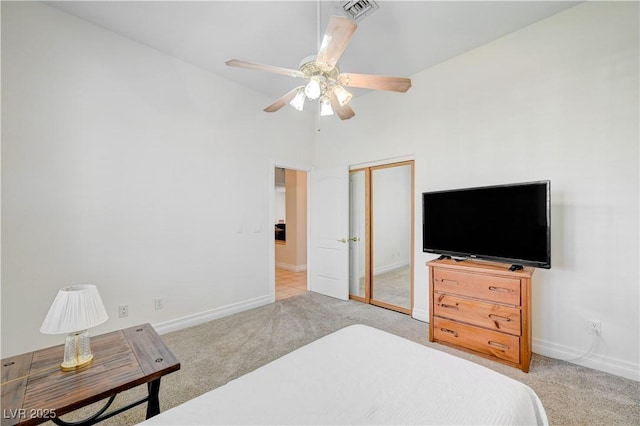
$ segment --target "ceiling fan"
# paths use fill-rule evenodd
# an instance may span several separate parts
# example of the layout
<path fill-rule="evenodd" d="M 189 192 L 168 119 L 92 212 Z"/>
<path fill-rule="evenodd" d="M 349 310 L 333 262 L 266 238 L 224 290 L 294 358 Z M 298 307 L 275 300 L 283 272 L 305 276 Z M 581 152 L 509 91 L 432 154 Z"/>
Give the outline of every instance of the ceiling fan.
<path fill-rule="evenodd" d="M 340 72 L 337 65 L 339 59 L 346 48 L 357 27 L 355 23 L 346 17 L 338 16 L 331 16 L 321 45 L 318 54 L 307 57 L 302 60 L 298 70 L 289 69 L 268 65 L 258 64 L 235 59 L 224 62 L 229 66 L 237 67 L 285 75 L 306 80 L 306 84 L 295 88 L 264 109 L 265 112 L 276 112 L 288 103 L 300 111 L 303 109 L 305 99 L 320 100 L 320 115 L 330 115 L 335 112 L 342 121 L 351 118 L 356 114 L 348 104 L 353 96 L 344 87 L 352 87 L 399 92 L 406 92 L 411 86 L 411 80 L 407 78 L 382 76 L 366 74 L 344 73 Z"/>

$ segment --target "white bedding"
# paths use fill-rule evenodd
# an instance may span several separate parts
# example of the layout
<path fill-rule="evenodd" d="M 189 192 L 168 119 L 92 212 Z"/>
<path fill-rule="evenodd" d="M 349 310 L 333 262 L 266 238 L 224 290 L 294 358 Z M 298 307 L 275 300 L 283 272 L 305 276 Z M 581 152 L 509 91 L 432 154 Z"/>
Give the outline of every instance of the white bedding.
<path fill-rule="evenodd" d="M 420 424 L 547 424 L 546 413 L 537 395 L 526 385 L 474 363 L 364 325 L 353 325 L 311 343 L 235 380 L 148 420 L 144 424 Z"/>

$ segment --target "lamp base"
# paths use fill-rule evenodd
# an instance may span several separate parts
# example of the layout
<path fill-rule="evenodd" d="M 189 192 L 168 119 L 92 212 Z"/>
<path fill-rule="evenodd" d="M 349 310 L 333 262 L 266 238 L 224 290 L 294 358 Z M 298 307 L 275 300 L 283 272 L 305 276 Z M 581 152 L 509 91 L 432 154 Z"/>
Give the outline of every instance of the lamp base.
<path fill-rule="evenodd" d="M 66 364 L 64 361 L 61 365 L 61 370 L 64 371 L 70 371 L 86 366 L 91 363 L 93 359 L 93 355 L 91 353 L 88 358 L 81 362 L 76 364 Z"/>
<path fill-rule="evenodd" d="M 70 371 L 89 365 L 93 359 L 90 348 L 90 339 L 88 330 L 78 332 L 70 333 L 66 336 L 64 352 L 64 358 L 60 368 L 64 371 Z"/>

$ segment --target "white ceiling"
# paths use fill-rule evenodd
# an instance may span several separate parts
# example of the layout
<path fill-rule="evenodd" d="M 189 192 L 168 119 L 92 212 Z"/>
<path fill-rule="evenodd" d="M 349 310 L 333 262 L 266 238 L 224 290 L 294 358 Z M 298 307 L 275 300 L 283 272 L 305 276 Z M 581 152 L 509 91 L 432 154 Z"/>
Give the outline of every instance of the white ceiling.
<path fill-rule="evenodd" d="M 237 68 L 228 67 L 223 63 L 231 58 L 295 69 L 303 58 L 316 53 L 330 15 L 347 15 L 340 7 L 342 1 L 81 1 L 64 2 L 53 1 L 48 4 L 136 41 L 198 66 L 276 99 L 299 84 L 290 77 Z M 381 1 L 378 9 L 358 23 L 358 28 L 339 62 L 341 71 L 406 77 L 578 4 L 580 2 L 548 1 Z M 364 91 L 352 90 L 356 96 Z"/>

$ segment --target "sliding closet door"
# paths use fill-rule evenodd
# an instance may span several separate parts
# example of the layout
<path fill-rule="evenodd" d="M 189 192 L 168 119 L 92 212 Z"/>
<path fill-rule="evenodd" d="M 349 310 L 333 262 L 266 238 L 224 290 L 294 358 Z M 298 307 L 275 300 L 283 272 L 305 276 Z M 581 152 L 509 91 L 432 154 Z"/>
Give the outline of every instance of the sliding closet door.
<path fill-rule="evenodd" d="M 372 208 L 371 215 L 372 229 L 371 233 L 372 247 L 372 259 L 371 298 L 373 303 L 388 307 L 396 307 L 403 312 L 410 313 L 412 306 L 412 265 L 413 183 L 413 166 L 411 162 L 402 164 L 373 168 L 371 172 L 371 202 Z"/>
<path fill-rule="evenodd" d="M 350 234 L 352 238 L 350 245 L 350 296 L 355 299 L 401 312 L 410 314 L 413 306 L 413 161 L 411 161 L 350 171 Z"/>
<path fill-rule="evenodd" d="M 350 253 L 349 264 L 349 280 L 350 296 L 355 299 L 369 303 L 369 292 L 368 279 L 369 269 L 367 266 L 369 261 L 369 244 L 368 231 L 369 225 L 368 221 L 369 209 L 368 205 L 369 201 L 368 191 L 369 183 L 369 171 L 364 169 L 351 171 L 350 176 L 349 233 L 350 237 L 349 248 Z"/>

